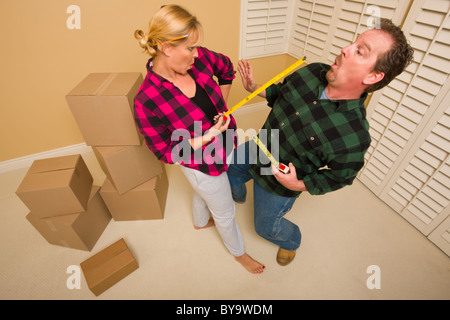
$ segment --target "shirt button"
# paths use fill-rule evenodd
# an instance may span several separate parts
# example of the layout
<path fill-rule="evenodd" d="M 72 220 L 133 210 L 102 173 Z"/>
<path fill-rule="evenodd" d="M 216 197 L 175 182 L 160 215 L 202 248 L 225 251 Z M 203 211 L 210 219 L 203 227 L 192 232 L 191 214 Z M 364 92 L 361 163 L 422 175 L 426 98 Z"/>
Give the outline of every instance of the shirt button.
<path fill-rule="evenodd" d="M 297 117 L 299 114 L 299 112 L 296 112 Z"/>
<path fill-rule="evenodd" d="M 315 140 L 315 137 L 310 137 L 310 140 L 313 141 Z"/>
<path fill-rule="evenodd" d="M 317 101 L 314 101 L 313 104 L 316 105 L 317 103 Z"/>
<path fill-rule="evenodd" d="M 281 126 L 284 126 L 285 125 L 284 121 L 282 124 L 281 122 Z"/>

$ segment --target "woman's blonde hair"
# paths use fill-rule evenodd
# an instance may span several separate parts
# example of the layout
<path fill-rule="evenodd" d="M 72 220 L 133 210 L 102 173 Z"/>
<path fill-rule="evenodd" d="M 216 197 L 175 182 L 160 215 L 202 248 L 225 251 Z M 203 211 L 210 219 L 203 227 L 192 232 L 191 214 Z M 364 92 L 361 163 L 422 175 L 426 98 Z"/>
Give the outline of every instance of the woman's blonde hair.
<path fill-rule="evenodd" d="M 154 16 L 150 22 L 149 29 L 147 33 L 141 30 L 136 30 L 134 34 L 135 38 L 139 40 L 140 46 L 154 58 L 161 49 L 163 43 L 167 41 L 173 45 L 178 45 L 190 39 L 196 39 L 196 42 L 193 46 L 199 45 L 203 37 L 203 33 L 201 25 L 195 16 L 191 15 L 187 10 L 177 5 L 167 5 L 162 7 Z"/>

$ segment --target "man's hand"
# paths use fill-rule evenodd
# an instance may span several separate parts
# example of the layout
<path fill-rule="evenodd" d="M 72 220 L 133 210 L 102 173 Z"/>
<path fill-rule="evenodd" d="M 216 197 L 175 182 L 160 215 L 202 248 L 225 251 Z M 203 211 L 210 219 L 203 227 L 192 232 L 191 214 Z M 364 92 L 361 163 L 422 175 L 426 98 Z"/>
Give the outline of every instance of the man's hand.
<path fill-rule="evenodd" d="M 289 163 L 289 173 L 285 174 L 284 174 L 277 169 L 273 164 L 272 167 L 272 172 L 275 177 L 279 183 L 283 185 L 286 188 L 293 191 L 307 191 L 306 187 L 302 180 L 298 180 L 297 177 L 295 166 L 291 163 Z"/>
<path fill-rule="evenodd" d="M 242 59 L 242 60 L 239 61 L 238 66 L 238 70 L 241 76 L 243 85 L 246 90 L 251 93 L 252 93 L 256 90 L 261 86 L 257 84 L 256 83 L 253 76 L 253 71 L 251 65 L 248 61 Z M 266 97 L 266 91 L 264 90 L 257 95 L 264 98 Z"/>
<path fill-rule="evenodd" d="M 257 88 L 257 86 L 255 82 L 253 77 L 253 73 L 251 65 L 248 61 L 242 59 L 242 60 L 239 61 L 238 66 L 238 70 L 241 76 L 243 85 L 246 90 L 250 92 L 254 92 Z"/>

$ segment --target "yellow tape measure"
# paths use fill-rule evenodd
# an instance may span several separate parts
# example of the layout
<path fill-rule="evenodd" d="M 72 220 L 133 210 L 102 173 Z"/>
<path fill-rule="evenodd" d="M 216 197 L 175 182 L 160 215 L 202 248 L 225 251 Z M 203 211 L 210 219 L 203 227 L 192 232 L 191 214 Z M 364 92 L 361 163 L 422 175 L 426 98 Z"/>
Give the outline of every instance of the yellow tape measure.
<path fill-rule="evenodd" d="M 277 169 L 285 174 L 289 173 L 289 167 L 277 161 L 272 155 L 267 148 L 256 135 L 255 137 L 254 135 L 253 139 L 259 147 L 269 159 L 274 166 L 278 168 Z"/>
<path fill-rule="evenodd" d="M 305 62 L 306 58 L 307 57 L 303 57 L 303 58 L 299 60 L 277 75 L 245 98 L 226 112 L 224 113 L 224 117 L 226 117 L 241 107 L 260 93 L 266 89 L 274 83 L 298 67 Z M 226 118 L 223 119 L 226 120 Z"/>

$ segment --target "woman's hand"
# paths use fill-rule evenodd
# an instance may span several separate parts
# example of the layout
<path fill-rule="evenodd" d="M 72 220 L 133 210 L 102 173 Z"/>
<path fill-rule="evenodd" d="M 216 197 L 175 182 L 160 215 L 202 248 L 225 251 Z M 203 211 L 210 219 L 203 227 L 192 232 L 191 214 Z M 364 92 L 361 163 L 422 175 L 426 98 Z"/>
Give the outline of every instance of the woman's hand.
<path fill-rule="evenodd" d="M 224 118 L 223 113 L 222 113 L 215 116 L 214 119 L 215 124 L 214 125 L 211 129 L 218 130 L 220 134 L 221 133 L 227 130 L 229 125 L 231 122 L 231 118 L 229 115 L 224 122 Z"/>
<path fill-rule="evenodd" d="M 228 116 L 226 121 L 223 121 L 223 114 L 218 114 L 220 115 L 215 116 L 214 120 L 219 120 L 202 136 L 190 139 L 190 143 L 193 150 L 196 150 L 207 144 L 212 141 L 215 137 L 219 135 L 223 132 L 227 130 L 231 122 L 231 118 L 232 117 Z"/>

